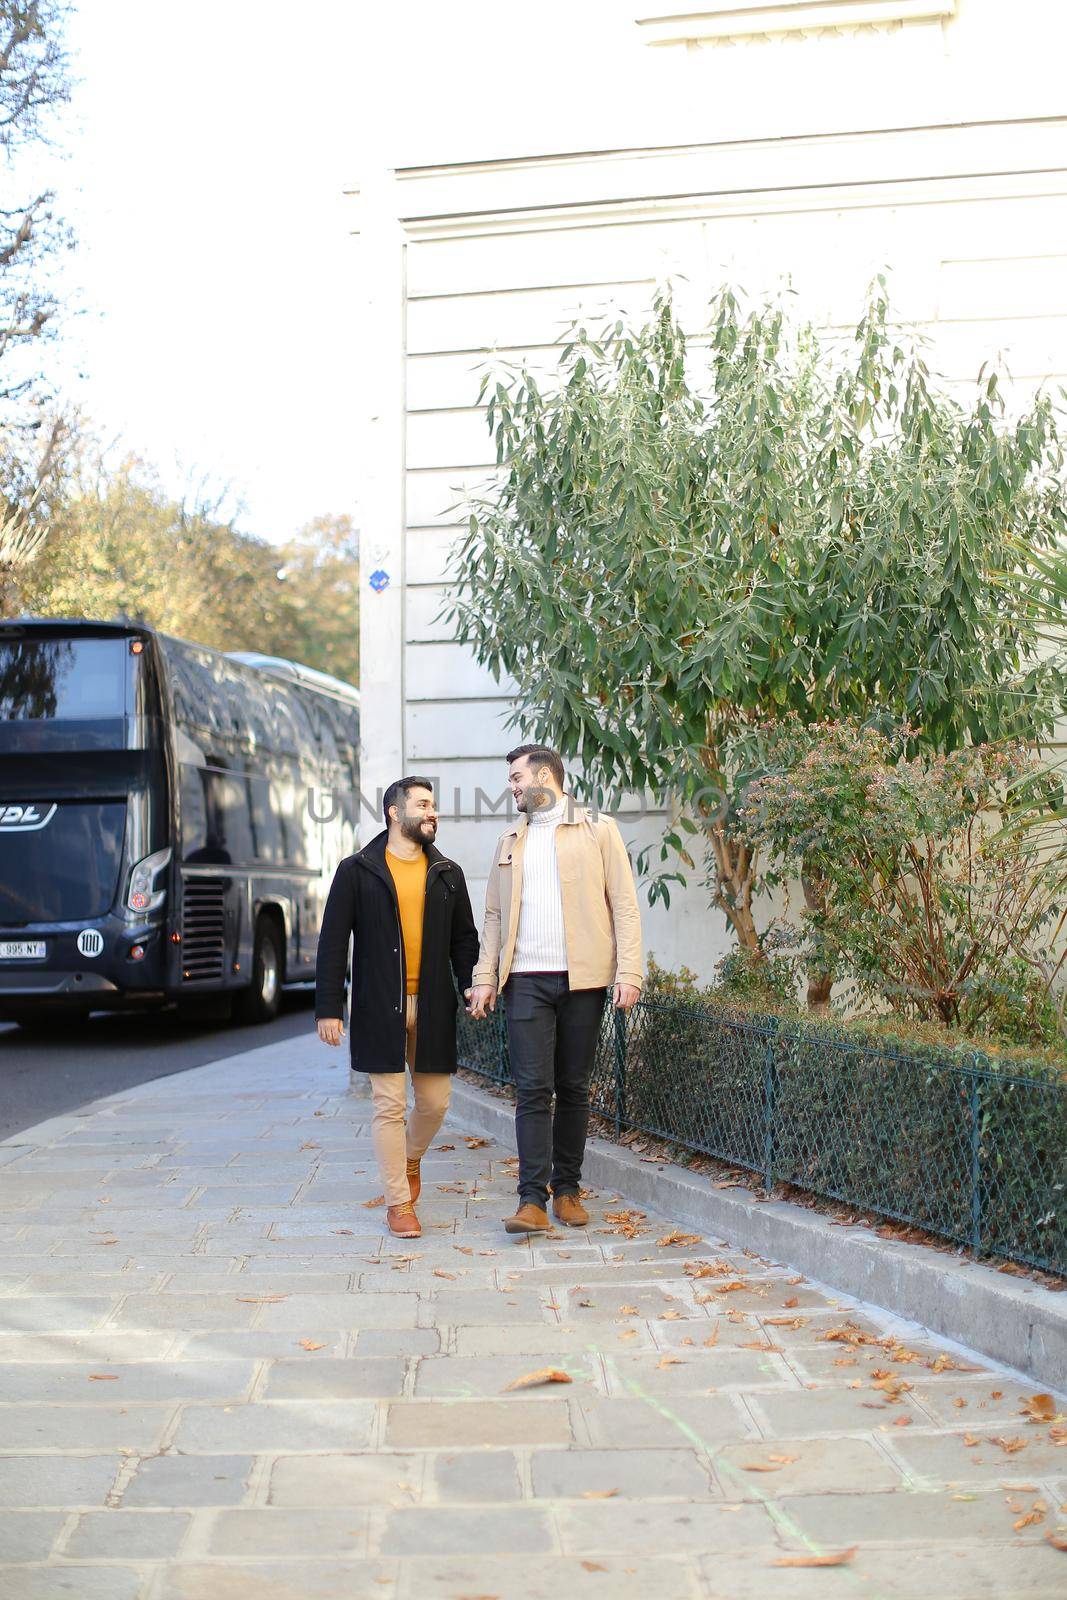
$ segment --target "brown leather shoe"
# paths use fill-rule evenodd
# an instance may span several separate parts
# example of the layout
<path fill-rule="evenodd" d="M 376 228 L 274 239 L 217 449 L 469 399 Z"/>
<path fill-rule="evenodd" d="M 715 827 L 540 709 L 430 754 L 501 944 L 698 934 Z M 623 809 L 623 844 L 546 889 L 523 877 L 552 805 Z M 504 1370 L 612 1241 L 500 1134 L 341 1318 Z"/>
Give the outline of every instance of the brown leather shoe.
<path fill-rule="evenodd" d="M 568 1193 L 552 1197 L 552 1209 L 557 1220 L 567 1226 L 576 1227 L 588 1225 L 589 1215 L 577 1194 Z"/>
<path fill-rule="evenodd" d="M 387 1225 L 393 1234 L 402 1238 L 416 1238 L 421 1236 L 421 1227 L 413 1206 L 409 1203 L 387 1208 Z"/>
<path fill-rule="evenodd" d="M 505 1230 L 510 1234 L 526 1234 L 547 1231 L 550 1225 L 546 1210 L 531 1203 L 525 1203 L 520 1205 L 515 1215 L 504 1219 Z"/>
<path fill-rule="evenodd" d="M 421 1158 L 407 1159 L 406 1169 L 412 1205 L 418 1200 L 421 1192 L 421 1175 L 420 1164 Z"/>

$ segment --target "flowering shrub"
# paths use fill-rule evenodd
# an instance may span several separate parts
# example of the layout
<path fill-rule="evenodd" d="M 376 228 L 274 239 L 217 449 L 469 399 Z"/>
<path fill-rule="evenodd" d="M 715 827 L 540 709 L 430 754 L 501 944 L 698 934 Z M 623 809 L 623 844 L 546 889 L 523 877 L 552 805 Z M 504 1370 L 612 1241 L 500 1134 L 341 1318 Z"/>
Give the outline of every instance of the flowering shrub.
<path fill-rule="evenodd" d="M 908 727 L 889 734 L 869 725 L 843 720 L 804 729 L 788 724 L 764 739 L 767 772 L 750 786 L 742 809 L 746 835 L 787 869 L 804 872 L 820 886 L 803 915 L 824 966 L 853 981 L 862 999 L 881 1001 L 903 1016 L 1019 1042 L 1041 1043 L 1056 1036 L 1058 1018 L 1051 991 L 1064 959 L 1050 954 L 1063 927 L 1067 882 L 1045 870 L 1042 832 L 1010 828 L 1011 794 L 1032 777 L 1038 762 L 1021 746 L 972 746 L 947 755 L 907 757 Z"/>

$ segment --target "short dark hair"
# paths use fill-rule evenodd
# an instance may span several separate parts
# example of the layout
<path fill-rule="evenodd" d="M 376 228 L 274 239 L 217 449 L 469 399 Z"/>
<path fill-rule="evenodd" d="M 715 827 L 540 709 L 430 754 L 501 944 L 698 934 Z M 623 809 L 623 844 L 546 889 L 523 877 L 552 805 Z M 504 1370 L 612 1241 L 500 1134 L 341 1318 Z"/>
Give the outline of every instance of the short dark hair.
<path fill-rule="evenodd" d="M 516 760 L 522 757 L 529 757 L 534 767 L 547 766 L 561 789 L 565 783 L 565 772 L 562 758 L 557 750 L 542 744 L 524 744 L 508 752 L 506 758 L 509 766 Z"/>
<path fill-rule="evenodd" d="M 387 788 L 383 797 L 383 813 L 386 824 L 390 822 L 389 811 L 391 806 L 396 805 L 402 810 L 404 802 L 400 798 L 413 788 L 425 788 L 434 793 L 434 779 L 418 776 L 407 776 L 394 781 Z"/>

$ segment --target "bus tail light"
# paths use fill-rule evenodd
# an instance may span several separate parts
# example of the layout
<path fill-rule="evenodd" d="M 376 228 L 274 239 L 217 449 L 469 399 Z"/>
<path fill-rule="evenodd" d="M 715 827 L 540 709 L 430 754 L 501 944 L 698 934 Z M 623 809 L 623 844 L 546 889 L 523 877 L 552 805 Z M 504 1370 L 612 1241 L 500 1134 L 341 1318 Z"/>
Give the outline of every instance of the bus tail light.
<path fill-rule="evenodd" d="M 168 847 L 143 859 L 134 866 L 131 872 L 126 904 L 130 911 L 141 914 L 157 909 L 165 900 L 167 890 L 154 888 L 156 876 L 170 863 L 172 851 Z"/>

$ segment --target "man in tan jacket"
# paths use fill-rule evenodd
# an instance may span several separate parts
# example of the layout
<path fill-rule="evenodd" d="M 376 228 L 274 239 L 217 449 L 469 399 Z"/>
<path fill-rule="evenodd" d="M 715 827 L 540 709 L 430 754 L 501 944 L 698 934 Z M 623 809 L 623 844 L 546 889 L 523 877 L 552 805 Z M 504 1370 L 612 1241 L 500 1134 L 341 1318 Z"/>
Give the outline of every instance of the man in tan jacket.
<path fill-rule="evenodd" d="M 616 1008 L 629 1011 L 639 997 L 644 975 L 640 919 L 632 868 L 615 821 L 589 812 L 563 793 L 564 767 L 558 752 L 543 745 L 522 745 L 508 754 L 509 784 L 521 817 L 499 837 L 489 876 L 481 947 L 472 982 L 470 1013 L 477 1018 L 494 1009 L 498 991 L 505 996 L 511 1071 L 516 1087 L 516 1133 L 519 1156 L 519 1210 L 504 1222 L 509 1233 L 533 1233 L 547 1230 L 549 1191 L 556 1219 L 569 1226 L 584 1226 L 589 1218 L 580 1198 L 580 1181 L 588 1125 L 590 1080 L 608 987 Z"/>

